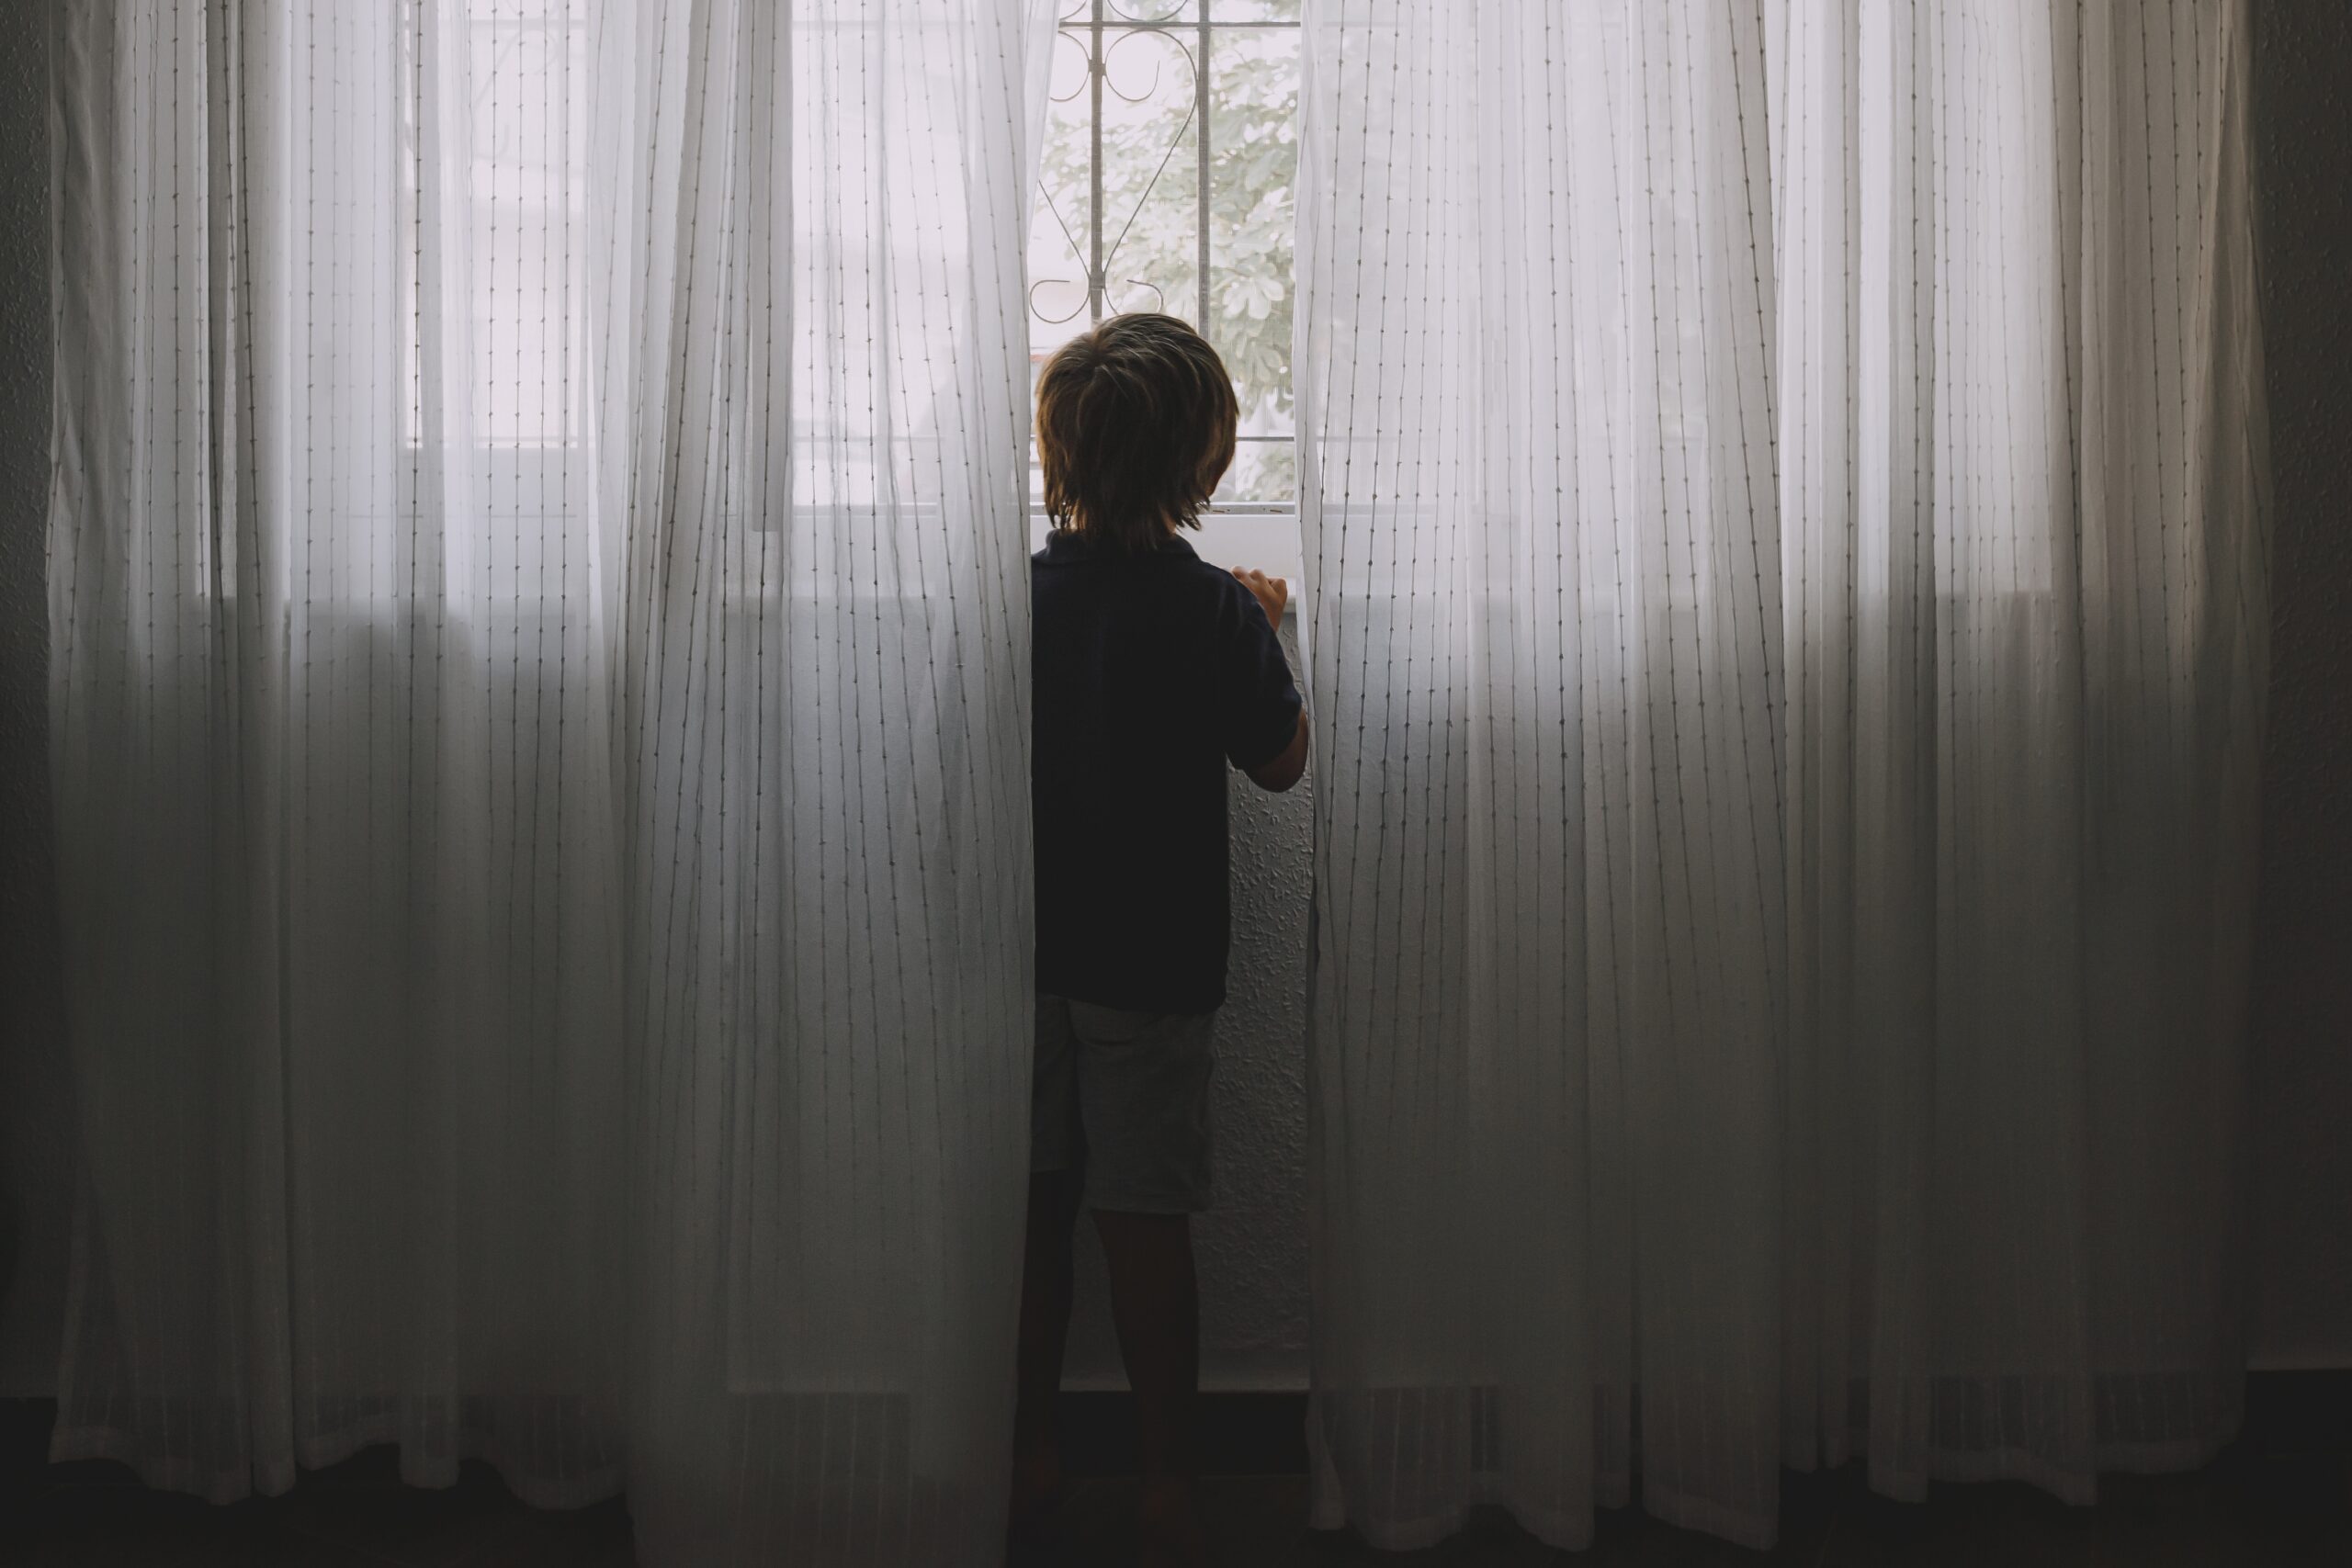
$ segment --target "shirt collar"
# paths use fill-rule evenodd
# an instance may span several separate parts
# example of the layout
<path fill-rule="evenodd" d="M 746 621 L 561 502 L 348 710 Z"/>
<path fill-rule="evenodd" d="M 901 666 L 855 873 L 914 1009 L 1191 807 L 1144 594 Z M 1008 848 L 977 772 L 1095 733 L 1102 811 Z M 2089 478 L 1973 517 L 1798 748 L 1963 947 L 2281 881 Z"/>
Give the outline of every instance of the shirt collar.
<path fill-rule="evenodd" d="M 1112 552 L 1099 550 L 1075 532 L 1057 528 L 1047 535 L 1044 554 L 1047 560 L 1057 563 L 1109 558 Z M 1161 543 L 1153 553 L 1192 559 L 1199 558 L 1193 547 L 1182 536 L 1171 536 Z"/>

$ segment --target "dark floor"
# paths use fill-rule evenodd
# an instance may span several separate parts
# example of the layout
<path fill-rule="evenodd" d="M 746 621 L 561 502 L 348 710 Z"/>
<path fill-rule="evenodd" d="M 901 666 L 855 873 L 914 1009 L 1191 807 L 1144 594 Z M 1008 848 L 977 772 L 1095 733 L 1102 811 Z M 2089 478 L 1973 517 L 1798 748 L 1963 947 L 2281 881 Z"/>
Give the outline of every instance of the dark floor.
<path fill-rule="evenodd" d="M 1421 1564 L 1493 1568 L 1541 1563 L 1675 1565 L 1760 1563 L 2137 1568 L 2229 1565 L 2233 1568 L 2352 1568 L 2352 1453 L 2237 1451 L 2194 1476 L 2109 1479 L 2099 1507 L 2075 1510 L 2016 1484 L 1944 1488 L 1926 1506 L 1905 1506 L 1871 1496 L 1852 1475 L 1789 1478 L 1781 1549 L 1762 1555 L 1655 1524 L 1631 1509 L 1602 1513 L 1595 1550 L 1578 1558 L 1540 1548 L 1498 1517 L 1428 1552 L 1396 1557 L 1372 1552 L 1350 1537 L 1307 1530 L 1303 1478 L 1265 1476 L 1204 1482 L 1216 1561 L 1228 1568 Z M 108 1464 L 55 1467 L 20 1491 L 0 1523 L 0 1563 L 15 1568 L 619 1568 L 633 1562 L 628 1518 L 617 1501 L 569 1514 L 531 1510 L 514 1501 L 487 1470 L 470 1466 L 459 1486 L 437 1493 L 404 1489 L 368 1457 L 309 1477 L 288 1496 L 219 1508 L 141 1489 Z M 1127 1560 L 1131 1482 L 1082 1482 L 1058 1517 L 1054 1544 L 1014 1556 L 1014 1568 L 1113 1568 Z"/>

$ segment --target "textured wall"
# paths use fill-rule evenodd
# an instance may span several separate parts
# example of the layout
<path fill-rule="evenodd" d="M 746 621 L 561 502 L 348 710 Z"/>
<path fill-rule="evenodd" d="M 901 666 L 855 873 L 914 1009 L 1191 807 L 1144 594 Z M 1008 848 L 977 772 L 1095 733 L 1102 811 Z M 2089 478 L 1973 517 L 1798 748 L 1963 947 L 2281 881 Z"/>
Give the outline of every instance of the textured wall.
<path fill-rule="evenodd" d="M 2265 843 L 2252 1092 L 2260 1255 L 2258 1363 L 2352 1364 L 2352 1143 L 2341 1126 L 2352 1099 L 2352 6 L 2340 0 L 2257 0 L 2257 134 L 2265 180 L 2267 295 L 2276 472 L 2276 676 L 2264 797 Z M 63 1278 L 70 1109 L 62 1045 L 47 793 L 42 516 L 47 470 L 50 305 L 46 282 L 47 144 L 41 101 L 43 4 L 0 2 L 0 1187 L 18 1222 L 18 1268 L 0 1306 L 0 1394 L 44 1392 L 53 1371 Z M 1208 1376 L 1224 1383 L 1296 1382 L 1303 1374 L 1306 1273 L 1302 1228 L 1304 952 L 1309 782 L 1292 795 L 1272 799 L 1236 782 L 1237 954 L 1234 992 L 1220 1031 L 1221 1208 L 1201 1225 Z M 1085 1261 L 1069 1370 L 1080 1383 L 1114 1376 L 1117 1358 L 1101 1293 L 1099 1259 Z"/>
<path fill-rule="evenodd" d="M 2256 1364 L 2352 1366 L 2352 6 L 2342 0 L 2255 0 L 2256 151 L 2262 175 L 2266 333 L 2274 454 L 2274 673 L 2262 803 L 2265 850 L 2256 932 L 2255 1026 L 2250 1088 L 2258 1258 Z"/>

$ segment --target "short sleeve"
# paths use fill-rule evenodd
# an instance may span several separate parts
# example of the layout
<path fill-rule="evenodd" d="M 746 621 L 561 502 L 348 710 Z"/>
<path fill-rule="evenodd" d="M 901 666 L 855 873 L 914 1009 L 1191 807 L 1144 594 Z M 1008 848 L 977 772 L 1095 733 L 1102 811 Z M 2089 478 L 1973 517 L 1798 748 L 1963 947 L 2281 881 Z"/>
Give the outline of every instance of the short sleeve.
<path fill-rule="evenodd" d="M 1291 744 L 1303 704 L 1279 638 L 1255 595 L 1236 581 L 1221 629 L 1224 633 L 1220 694 L 1224 745 L 1230 762 L 1246 772 L 1273 761 Z"/>

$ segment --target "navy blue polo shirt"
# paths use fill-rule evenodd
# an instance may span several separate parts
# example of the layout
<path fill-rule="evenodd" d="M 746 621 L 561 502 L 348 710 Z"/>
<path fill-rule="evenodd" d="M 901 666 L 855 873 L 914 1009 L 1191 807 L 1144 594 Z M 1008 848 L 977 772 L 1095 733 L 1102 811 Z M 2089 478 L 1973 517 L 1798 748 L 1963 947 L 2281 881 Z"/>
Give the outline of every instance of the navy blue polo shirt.
<path fill-rule="evenodd" d="M 1037 989 L 1073 999 L 1137 1012 L 1207 1013 L 1224 1002 L 1229 925 L 1227 762 L 1248 771 L 1278 758 L 1293 739 L 1302 705 L 1284 654 L 1257 597 L 1227 571 L 1204 562 L 1179 538 L 1148 554 L 1098 550 L 1073 534 L 1057 530 L 1033 558 L 1033 773 Z"/>

